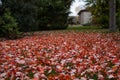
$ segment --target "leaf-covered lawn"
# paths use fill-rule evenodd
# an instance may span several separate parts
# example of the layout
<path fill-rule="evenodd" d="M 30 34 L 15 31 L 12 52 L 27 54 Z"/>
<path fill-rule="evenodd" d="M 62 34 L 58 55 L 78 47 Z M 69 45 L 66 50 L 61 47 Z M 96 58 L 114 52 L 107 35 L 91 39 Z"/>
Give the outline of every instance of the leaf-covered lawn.
<path fill-rule="evenodd" d="M 77 32 L 73 31 L 69 32 L 70 31 L 64 32 L 59 32 L 55 31 L 57 32 L 44 32 L 36 33 L 32 36 L 27 36 L 23 38 L 16 40 L 12 40 L 0 41 L 0 80 L 89 80 L 120 80 L 120 33 L 106 33 L 108 34 L 89 32 Z"/>

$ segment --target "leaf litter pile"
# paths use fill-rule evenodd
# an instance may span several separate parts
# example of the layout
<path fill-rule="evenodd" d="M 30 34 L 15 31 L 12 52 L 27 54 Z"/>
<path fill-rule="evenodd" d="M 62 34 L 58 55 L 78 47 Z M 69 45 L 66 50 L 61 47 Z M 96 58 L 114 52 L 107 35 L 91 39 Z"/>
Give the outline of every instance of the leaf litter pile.
<path fill-rule="evenodd" d="M 55 31 L 57 32 L 43 32 L 35 33 L 31 36 L 26 36 L 23 38 L 15 40 L 10 40 L 0 41 L 0 80 L 89 80 L 120 80 L 120 33 L 110 33 L 104 34 L 106 33 L 86 32 L 77 32 L 73 31 L 69 32 L 70 31 L 64 32 L 59 32 Z"/>

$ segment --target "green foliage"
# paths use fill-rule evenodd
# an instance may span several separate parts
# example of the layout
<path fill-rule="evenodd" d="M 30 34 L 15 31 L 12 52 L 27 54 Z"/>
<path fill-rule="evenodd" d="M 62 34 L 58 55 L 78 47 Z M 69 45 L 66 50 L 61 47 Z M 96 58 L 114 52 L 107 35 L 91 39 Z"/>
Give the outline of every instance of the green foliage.
<path fill-rule="evenodd" d="M 89 0 L 84 0 L 88 3 L 85 5 L 89 6 L 87 8 L 91 11 L 94 16 L 93 19 L 93 24 L 102 26 L 102 28 L 108 28 L 109 26 L 109 8 L 108 7 L 109 5 L 107 0 L 102 1 L 104 0 L 95 0 L 97 1 Z M 90 5 L 91 5 L 91 6 L 90 7 Z"/>
<path fill-rule="evenodd" d="M 101 26 L 103 28 L 108 28 L 109 26 L 109 0 L 84 0 L 86 3 L 87 8 L 91 11 L 94 16 L 93 17 L 93 24 Z M 120 7 L 119 9 L 120 5 L 120 1 L 118 0 L 116 0 L 117 2 L 116 1 L 117 5 L 116 3 L 117 11 L 116 10 L 117 18 L 117 25 L 119 26 L 120 25 L 119 21 L 120 23 Z"/>
<path fill-rule="evenodd" d="M 56 1 L 52 0 L 33 0 L 35 1 L 31 0 L 4 0 L 3 3 L 4 8 L 9 8 L 12 14 L 12 16 L 13 16 L 17 19 L 18 25 L 21 31 L 29 31 L 40 30 L 57 29 L 63 29 L 67 28 L 68 24 L 67 26 L 67 18 L 69 13 L 69 9 L 71 4 L 73 0 L 54 0 Z"/>
<path fill-rule="evenodd" d="M 117 26 L 119 29 L 120 32 L 120 14 L 117 18 Z"/>
<path fill-rule="evenodd" d="M 54 1 L 52 0 L 46 1 L 48 0 L 43 1 L 41 0 L 38 2 L 40 3 L 36 5 L 41 8 L 38 10 L 37 21 L 38 26 L 40 30 L 48 29 L 52 30 L 50 29 L 63 29 L 67 28 L 68 24 L 67 26 L 67 19 L 69 12 L 70 5 L 72 1 L 73 0 L 68 0 L 64 1 L 62 0 L 58 0 Z"/>
<path fill-rule="evenodd" d="M 120 5 L 117 5 L 117 26 L 119 29 L 120 32 Z M 120 1 L 118 1 L 117 4 L 120 4 Z"/>
<path fill-rule="evenodd" d="M 31 70 L 30 72 L 28 72 L 27 76 L 31 78 L 34 78 L 34 74 Z"/>
<path fill-rule="evenodd" d="M 0 30 L 0 34 L 1 36 L 5 36 L 7 38 L 13 39 L 17 38 L 19 33 L 16 20 L 11 16 L 11 14 L 8 9 L 6 9 L 4 14 L 3 15 L 0 19 L 0 26 L 1 24 Z"/>
<path fill-rule="evenodd" d="M 98 17 L 98 21 L 100 25 L 101 23 L 101 27 L 104 28 L 108 28 L 109 26 L 109 16 L 103 15 L 101 15 L 99 19 Z"/>
<path fill-rule="evenodd" d="M 48 76 L 53 75 L 57 75 L 59 73 L 54 69 L 52 69 L 49 73 L 49 69 L 48 71 L 45 71 L 45 75 Z"/>
<path fill-rule="evenodd" d="M 36 27 L 36 23 L 35 25 L 36 19 L 35 21 L 36 15 L 36 6 L 34 5 L 34 1 L 32 0 L 18 0 L 20 1 L 16 0 L 4 0 L 3 3 L 3 8 L 9 8 L 12 15 L 17 21 L 18 22 L 18 26 L 20 29 L 20 31 L 30 31 L 35 29 Z"/>

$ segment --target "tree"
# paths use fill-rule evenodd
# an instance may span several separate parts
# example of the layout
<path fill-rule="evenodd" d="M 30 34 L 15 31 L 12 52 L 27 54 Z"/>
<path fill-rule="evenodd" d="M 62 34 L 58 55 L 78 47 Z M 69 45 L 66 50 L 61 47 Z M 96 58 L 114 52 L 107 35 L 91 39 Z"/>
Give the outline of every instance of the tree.
<path fill-rule="evenodd" d="M 10 11 L 12 16 L 17 20 L 19 28 L 20 28 L 20 31 L 28 31 L 35 30 L 37 26 L 36 25 L 36 10 L 35 1 L 31 0 L 18 0 L 20 1 L 16 0 L 3 0 L 3 7 L 4 9 L 8 8 Z"/>
<path fill-rule="evenodd" d="M 18 38 L 20 33 L 19 32 L 18 26 L 16 20 L 12 15 L 11 17 L 11 14 L 9 10 L 10 9 L 6 9 L 4 13 L 0 18 L 0 36 L 5 37 L 10 39 L 14 39 Z"/>
<path fill-rule="evenodd" d="M 109 9 L 110 13 L 109 11 L 110 16 L 109 21 L 109 27 L 110 31 L 116 31 L 116 0 L 109 0 Z"/>
<path fill-rule="evenodd" d="M 40 29 L 62 29 L 67 28 L 68 24 L 67 23 L 67 18 L 69 13 L 69 9 L 71 4 L 73 0 L 48 0 L 50 1 L 46 0 L 44 1 L 40 1 L 41 4 L 37 4 L 39 5 L 37 6 L 42 8 L 38 11 L 38 16 L 39 20 L 38 18 L 38 24 Z"/>
<path fill-rule="evenodd" d="M 119 6 L 120 8 L 119 4 L 120 6 L 120 1 L 118 0 L 83 0 L 86 1 L 87 5 L 86 3 L 88 9 L 91 10 L 91 11 L 94 16 L 93 15 L 93 20 L 100 24 L 100 26 L 102 26 L 104 28 L 109 28 L 110 31 L 116 31 L 117 27 L 120 27 L 119 24 L 120 26 L 119 20 L 120 22 L 120 17 L 119 19 L 120 15 L 120 10 Z M 117 21 L 117 25 L 116 27 L 116 23 Z M 117 19 L 116 17 L 117 15 Z"/>
<path fill-rule="evenodd" d="M 31 31 L 36 30 L 53 29 L 63 29 L 67 28 L 68 24 L 67 26 L 67 18 L 69 13 L 69 9 L 71 4 L 73 0 L 3 0 L 3 5 L 4 7 L 2 8 L 9 8 L 12 14 L 12 16 L 16 18 L 18 23 L 18 25 L 21 31 Z"/>

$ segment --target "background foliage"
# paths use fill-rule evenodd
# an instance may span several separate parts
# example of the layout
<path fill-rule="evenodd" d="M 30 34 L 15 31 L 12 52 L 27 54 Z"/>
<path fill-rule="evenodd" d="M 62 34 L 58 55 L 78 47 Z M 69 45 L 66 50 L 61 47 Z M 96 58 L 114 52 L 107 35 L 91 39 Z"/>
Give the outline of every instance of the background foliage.
<path fill-rule="evenodd" d="M 19 34 L 18 25 L 18 23 L 17 23 L 15 18 L 11 16 L 11 14 L 9 10 L 7 9 L 6 9 L 3 15 L 2 16 L 1 18 L 0 16 L 0 36 L 4 36 L 8 38 L 13 39 L 18 38 Z"/>
<path fill-rule="evenodd" d="M 87 8 L 92 12 L 93 16 L 93 24 L 95 24 L 101 26 L 103 27 L 101 28 L 108 28 L 109 26 L 109 0 L 84 0 L 86 3 Z M 117 2 L 116 6 L 117 10 L 116 11 L 117 23 L 117 27 L 119 27 L 120 29 L 120 22 L 119 24 L 120 20 L 120 1 L 118 0 L 116 0 L 116 4 Z"/>
<path fill-rule="evenodd" d="M 58 29 L 66 29 L 68 25 L 67 23 L 67 19 L 69 12 L 69 10 L 71 3 L 73 0 L 2 0 L 3 4 L 3 12 L 4 10 L 4 9 L 9 8 L 10 11 L 13 17 L 17 20 L 18 24 L 18 26 L 20 29 L 20 31 L 28 31 L 41 30 Z"/>

